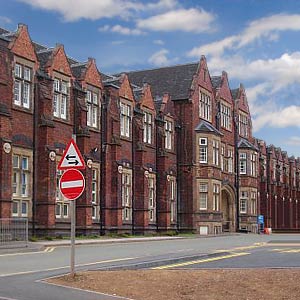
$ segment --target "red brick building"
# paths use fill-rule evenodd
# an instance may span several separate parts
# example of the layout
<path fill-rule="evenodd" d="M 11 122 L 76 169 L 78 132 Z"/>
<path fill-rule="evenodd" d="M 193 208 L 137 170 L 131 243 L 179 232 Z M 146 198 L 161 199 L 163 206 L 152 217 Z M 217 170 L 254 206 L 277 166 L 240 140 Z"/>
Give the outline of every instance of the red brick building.
<path fill-rule="evenodd" d="M 196 63 L 132 72 L 126 74 L 106 75 L 99 72 L 95 60 L 90 58 L 85 62 L 80 62 L 68 57 L 62 44 L 51 48 L 32 42 L 26 25 L 20 25 L 15 33 L 0 28 L 0 218 L 28 217 L 34 234 L 55 235 L 66 234 L 70 228 L 69 202 L 60 195 L 58 185 L 61 172 L 57 170 L 57 165 L 70 139 L 74 138 L 88 166 L 83 171 L 86 181 L 86 189 L 80 198 L 76 200 L 77 232 L 83 234 L 117 232 L 141 234 L 148 232 L 193 231 L 202 234 L 219 234 L 223 232 L 240 230 L 257 232 L 257 215 L 262 214 L 265 218 L 265 226 L 280 230 L 298 230 L 300 225 L 299 182 L 300 161 L 280 149 L 256 139 L 252 135 L 251 117 L 244 87 L 230 89 L 227 72 L 223 72 L 220 76 L 210 76 L 205 56 Z"/>

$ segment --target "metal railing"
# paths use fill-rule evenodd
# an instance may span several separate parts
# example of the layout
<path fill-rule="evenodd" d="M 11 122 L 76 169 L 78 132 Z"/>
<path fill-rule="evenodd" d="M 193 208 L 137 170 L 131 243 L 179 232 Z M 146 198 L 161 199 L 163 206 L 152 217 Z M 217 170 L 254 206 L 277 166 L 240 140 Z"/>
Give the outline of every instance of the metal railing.
<path fill-rule="evenodd" d="M 0 248 L 19 246 L 27 246 L 28 244 L 28 219 L 26 218 L 0 218 Z"/>

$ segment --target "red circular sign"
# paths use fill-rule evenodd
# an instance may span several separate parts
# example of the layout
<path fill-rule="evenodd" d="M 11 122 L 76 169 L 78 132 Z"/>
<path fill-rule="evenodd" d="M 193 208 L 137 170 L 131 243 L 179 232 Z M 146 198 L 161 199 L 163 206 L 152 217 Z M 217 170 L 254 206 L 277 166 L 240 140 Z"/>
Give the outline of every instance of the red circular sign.
<path fill-rule="evenodd" d="M 59 184 L 60 190 L 64 197 L 70 200 L 74 200 L 78 198 L 83 192 L 85 187 L 85 180 L 82 173 L 76 169 L 68 169 L 68 170 L 64 172 L 60 180 Z"/>

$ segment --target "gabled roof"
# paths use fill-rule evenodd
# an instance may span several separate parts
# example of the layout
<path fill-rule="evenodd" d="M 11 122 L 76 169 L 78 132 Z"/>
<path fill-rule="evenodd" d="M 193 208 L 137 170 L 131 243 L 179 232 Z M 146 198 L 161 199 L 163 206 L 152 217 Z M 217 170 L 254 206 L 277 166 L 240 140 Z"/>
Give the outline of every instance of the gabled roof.
<path fill-rule="evenodd" d="M 247 140 L 246 140 L 242 138 L 241 138 L 239 142 L 238 143 L 238 148 L 247 149 L 251 149 L 256 151 L 260 150 L 259 149 Z"/>
<path fill-rule="evenodd" d="M 53 54 L 54 48 L 49 48 L 47 49 L 42 50 L 38 52 L 37 51 L 37 56 L 40 63 L 41 63 L 41 67 L 44 67 L 49 60 L 52 54 Z"/>
<path fill-rule="evenodd" d="M 192 83 L 193 78 L 196 73 L 198 69 L 199 63 L 191 63 L 189 64 L 179 65 L 159 68 L 157 69 L 146 70 L 127 72 L 130 82 L 139 86 L 143 86 L 144 83 L 147 83 L 151 85 L 153 97 L 162 96 L 166 93 L 170 94 L 172 100 L 188 99 L 190 94 L 190 90 Z"/>
<path fill-rule="evenodd" d="M 217 135 L 223 136 L 223 134 L 213 126 L 209 123 L 203 120 L 201 120 L 201 121 L 197 126 L 195 129 L 196 132 L 204 132 L 213 133 Z"/>
<path fill-rule="evenodd" d="M 0 35 L 9 33 L 9 31 L 5 29 L 0 27 Z"/>
<path fill-rule="evenodd" d="M 212 84 L 213 88 L 220 88 L 221 86 L 222 81 L 222 77 L 220 76 L 212 76 L 211 79 Z"/>
<path fill-rule="evenodd" d="M 84 63 L 72 64 L 71 67 L 73 73 L 75 77 L 80 78 L 81 78 L 81 77 L 85 71 L 87 67 L 87 62 Z M 70 63 L 70 60 L 69 61 Z"/>
<path fill-rule="evenodd" d="M 232 96 L 234 100 L 236 100 L 238 96 L 239 90 L 238 88 L 234 89 L 231 89 Z"/>

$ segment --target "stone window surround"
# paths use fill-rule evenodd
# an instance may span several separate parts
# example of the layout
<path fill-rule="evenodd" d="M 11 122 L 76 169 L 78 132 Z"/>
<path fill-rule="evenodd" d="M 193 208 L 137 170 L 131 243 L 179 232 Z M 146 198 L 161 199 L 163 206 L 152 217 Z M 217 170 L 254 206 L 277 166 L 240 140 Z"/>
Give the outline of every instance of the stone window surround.
<path fill-rule="evenodd" d="M 58 120 L 64 121 L 67 122 L 70 118 L 70 106 L 71 96 L 70 98 L 71 84 L 70 77 L 56 71 L 53 71 L 53 80 L 56 79 L 60 80 L 60 82 L 66 82 L 67 84 L 67 94 L 62 91 L 55 91 L 54 84 L 55 86 L 55 80 L 53 83 L 53 116 Z M 65 117 L 62 117 L 61 110 L 61 98 L 62 96 L 66 97 L 65 113 Z M 54 105 L 54 98 L 56 94 L 58 96 L 60 100 L 58 104 L 59 110 L 58 114 L 56 115 L 55 116 Z"/>
<path fill-rule="evenodd" d="M 131 101 L 125 99 L 120 97 L 119 101 L 120 115 L 120 134 L 121 138 L 128 139 L 132 139 L 132 125 L 133 109 L 133 105 Z M 128 115 L 122 114 L 122 105 L 124 105 L 123 107 L 129 108 L 129 113 Z"/>
<path fill-rule="evenodd" d="M 33 159 L 33 155 L 32 150 L 30 150 L 18 147 L 13 147 L 12 152 L 12 160 L 14 155 L 16 155 L 20 157 L 28 157 L 28 172 L 26 169 L 28 176 L 28 184 L 27 182 L 28 187 L 27 194 L 26 196 L 18 195 L 13 195 L 12 193 L 12 216 L 15 217 L 26 217 L 31 218 L 32 216 L 32 209 L 31 211 L 32 203 L 32 183 Z M 21 210 L 22 208 L 23 202 L 26 203 L 27 209 L 27 213 L 23 214 Z M 13 207 L 14 203 L 18 203 L 17 207 L 18 211 L 18 213 L 13 213 Z M 21 163 L 19 160 L 19 164 Z M 13 164 L 12 167 L 13 169 Z"/>
<path fill-rule="evenodd" d="M 34 101 L 34 91 L 33 84 L 35 73 L 35 62 L 33 62 L 17 56 L 15 56 L 14 63 L 14 71 L 15 69 L 15 65 L 18 64 L 22 66 L 23 67 L 29 67 L 27 68 L 31 69 L 31 77 L 30 84 L 31 84 L 30 88 L 29 107 L 23 106 L 22 101 L 23 103 L 22 99 L 21 99 L 20 98 L 21 103 L 16 105 L 14 97 L 15 93 L 13 89 L 13 106 L 13 107 L 19 109 L 28 111 L 28 110 L 32 112 L 33 111 Z M 22 98 L 23 92 L 22 94 L 21 92 L 21 98 Z M 28 81 L 26 80 L 26 82 L 30 82 Z M 15 87 L 12 88 L 14 89 Z"/>
<path fill-rule="evenodd" d="M 86 84 L 86 92 L 91 92 L 91 101 L 89 102 L 86 94 L 86 102 L 88 111 L 87 112 L 87 124 L 90 128 L 95 130 L 99 130 L 101 126 L 101 119 L 100 121 L 101 115 L 101 89 L 97 87 L 93 86 L 89 84 Z M 95 109 L 97 113 L 96 119 L 96 123 L 93 123 L 93 113 Z M 97 103 L 98 104 L 94 103 L 94 99 L 93 96 L 97 94 Z M 91 110 L 89 111 L 89 106 Z"/>

